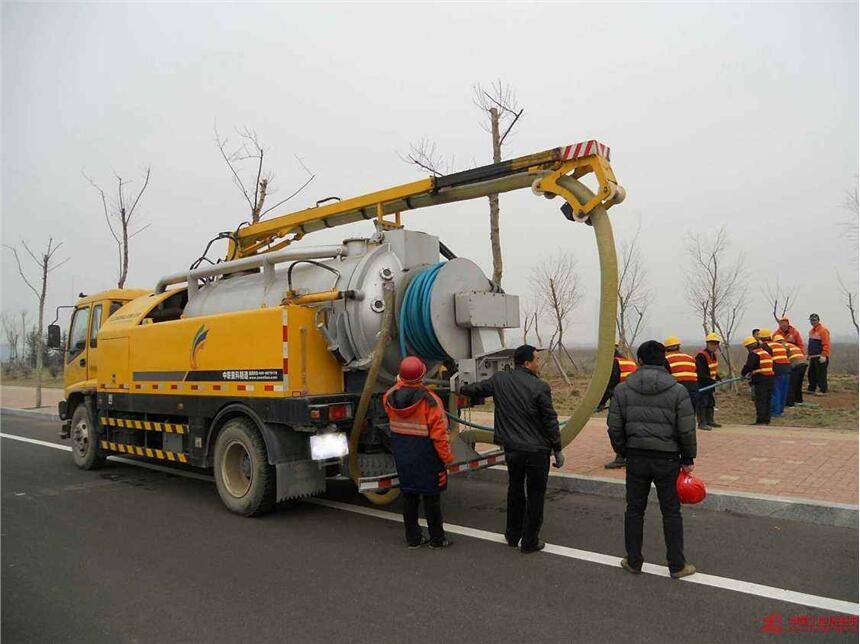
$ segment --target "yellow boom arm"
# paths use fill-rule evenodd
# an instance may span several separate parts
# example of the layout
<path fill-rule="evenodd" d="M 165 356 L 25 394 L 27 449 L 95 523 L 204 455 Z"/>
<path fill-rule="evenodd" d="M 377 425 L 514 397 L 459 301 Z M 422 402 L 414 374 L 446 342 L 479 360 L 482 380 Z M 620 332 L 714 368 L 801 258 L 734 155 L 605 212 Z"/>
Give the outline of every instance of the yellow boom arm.
<path fill-rule="evenodd" d="M 408 210 L 481 197 L 531 186 L 538 193 L 563 197 L 569 206 L 564 212 L 571 220 L 586 221 L 596 206 L 608 208 L 624 199 L 624 190 L 618 184 L 609 162 L 609 148 L 594 140 L 557 148 L 470 170 L 408 183 L 323 206 L 319 206 L 280 216 L 241 228 L 230 242 L 228 260 L 281 249 L 311 232 L 375 218 L 383 225 L 400 226 L 400 213 Z M 598 193 L 583 201 L 568 190 L 560 179 L 567 176 L 576 179 L 593 171 L 599 184 Z M 384 215 L 395 215 L 394 221 L 384 221 Z"/>

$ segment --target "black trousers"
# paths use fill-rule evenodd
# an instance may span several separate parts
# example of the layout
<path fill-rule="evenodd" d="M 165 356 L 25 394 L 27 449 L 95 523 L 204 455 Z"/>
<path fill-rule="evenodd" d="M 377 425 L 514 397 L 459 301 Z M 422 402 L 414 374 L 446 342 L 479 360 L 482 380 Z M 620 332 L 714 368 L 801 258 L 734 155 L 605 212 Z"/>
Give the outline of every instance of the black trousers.
<path fill-rule="evenodd" d="M 543 522 L 544 500 L 549 471 L 550 457 L 548 453 L 529 452 L 506 450 L 505 453 L 509 479 L 507 502 L 507 523 L 505 535 L 508 541 L 514 543 L 521 540 L 521 546 L 528 548 L 537 545 L 540 530 Z"/>
<path fill-rule="evenodd" d="M 815 358 L 810 358 L 808 370 L 808 392 L 815 392 L 817 387 L 823 393 L 827 393 L 828 389 L 827 376 L 827 372 L 829 365 L 829 359 L 825 362 Z"/>
<path fill-rule="evenodd" d="M 792 367 L 790 379 L 789 391 L 786 406 L 792 406 L 796 403 L 803 403 L 803 388 L 804 378 L 807 368 L 807 364 L 800 364 Z"/>
<path fill-rule="evenodd" d="M 774 386 L 775 377 L 767 377 L 752 381 L 755 398 L 756 423 L 770 423 L 771 419 L 771 402 Z"/>
<path fill-rule="evenodd" d="M 660 459 L 628 454 L 626 476 L 626 491 L 627 507 L 625 515 L 625 541 L 628 563 L 635 569 L 641 568 L 643 561 L 642 552 L 644 517 L 652 481 L 656 488 L 663 521 L 663 528 L 668 566 L 671 572 L 677 572 L 684 568 L 686 563 L 683 551 L 683 526 L 680 502 L 677 494 L 676 483 L 680 467 L 680 459 Z"/>
<path fill-rule="evenodd" d="M 709 409 L 715 407 L 714 389 L 708 391 L 703 393 L 697 393 L 696 398 L 696 410 L 700 410 Z"/>
<path fill-rule="evenodd" d="M 687 391 L 690 397 L 691 402 L 694 410 L 697 409 L 699 396 L 698 391 L 698 384 L 694 382 L 684 382 L 680 384 L 682 384 Z"/>
<path fill-rule="evenodd" d="M 422 538 L 422 532 L 418 522 L 419 516 L 419 505 L 423 498 L 425 516 L 427 520 L 431 542 L 438 543 L 444 539 L 443 519 L 441 509 L 441 495 L 420 495 L 416 493 L 402 492 L 404 498 L 403 505 L 403 512 L 406 540 L 409 545 L 418 545 Z"/>

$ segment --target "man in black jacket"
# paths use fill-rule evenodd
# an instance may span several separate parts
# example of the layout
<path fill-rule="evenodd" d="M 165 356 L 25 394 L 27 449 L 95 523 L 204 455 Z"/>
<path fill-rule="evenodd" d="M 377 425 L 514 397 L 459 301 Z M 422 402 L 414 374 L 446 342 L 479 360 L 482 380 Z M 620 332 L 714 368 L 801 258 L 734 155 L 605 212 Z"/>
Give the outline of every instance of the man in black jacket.
<path fill-rule="evenodd" d="M 683 525 L 676 485 L 680 468 L 691 472 L 696 454 L 696 420 L 688 391 L 665 370 L 665 346 L 653 340 L 640 345 L 637 355 L 640 368 L 616 389 L 611 402 L 607 421 L 609 437 L 617 454 L 627 457 L 626 486 L 625 541 L 627 557 L 621 561 L 622 567 L 634 574 L 641 573 L 644 515 L 652 481 L 656 488 L 663 519 L 663 528 L 670 574 L 674 579 L 687 576 L 697 571 L 693 565 L 686 562 L 683 551 Z"/>
<path fill-rule="evenodd" d="M 487 380 L 461 386 L 460 393 L 473 398 L 493 397 L 495 405 L 494 422 L 495 441 L 504 447 L 509 479 L 507 506 L 506 540 L 511 547 L 520 546 L 520 551 L 526 554 L 544 549 L 545 543 L 538 538 L 543 519 L 544 499 L 549 470 L 550 454 L 554 455 L 554 466 L 559 469 L 565 463 L 561 450 L 560 433 L 557 413 L 554 409 L 549 385 L 539 378 L 540 362 L 538 350 L 530 345 L 522 345 L 514 351 L 515 370 L 497 373 Z"/>

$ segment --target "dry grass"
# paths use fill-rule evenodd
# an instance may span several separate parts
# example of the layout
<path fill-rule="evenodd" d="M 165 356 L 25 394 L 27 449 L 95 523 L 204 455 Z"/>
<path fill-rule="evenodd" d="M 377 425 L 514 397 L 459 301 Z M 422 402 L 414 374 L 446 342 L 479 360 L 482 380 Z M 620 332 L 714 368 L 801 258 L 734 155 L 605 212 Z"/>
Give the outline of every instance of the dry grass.
<path fill-rule="evenodd" d="M 3 375 L 0 384 L 8 386 L 35 387 L 36 383 L 36 379 L 35 374 L 25 377 L 17 374 L 11 375 Z M 43 370 L 43 380 L 42 384 L 43 388 L 57 388 L 62 389 L 64 385 L 63 374 L 59 373 L 56 377 L 52 377 L 47 370 Z"/>

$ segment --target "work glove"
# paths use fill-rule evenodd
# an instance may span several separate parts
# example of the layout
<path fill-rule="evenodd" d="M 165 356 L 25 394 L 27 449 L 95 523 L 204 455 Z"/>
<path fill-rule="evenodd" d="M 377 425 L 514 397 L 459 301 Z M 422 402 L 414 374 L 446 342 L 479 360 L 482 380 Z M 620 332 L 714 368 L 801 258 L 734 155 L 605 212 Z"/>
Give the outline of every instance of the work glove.
<path fill-rule="evenodd" d="M 553 452 L 554 461 L 553 466 L 556 468 L 562 468 L 565 462 L 565 458 L 561 450 L 557 450 Z"/>

